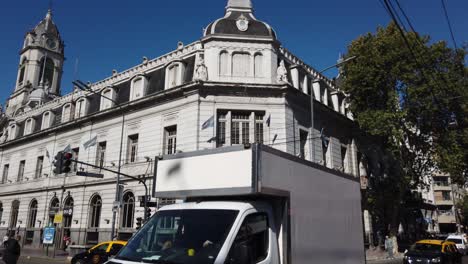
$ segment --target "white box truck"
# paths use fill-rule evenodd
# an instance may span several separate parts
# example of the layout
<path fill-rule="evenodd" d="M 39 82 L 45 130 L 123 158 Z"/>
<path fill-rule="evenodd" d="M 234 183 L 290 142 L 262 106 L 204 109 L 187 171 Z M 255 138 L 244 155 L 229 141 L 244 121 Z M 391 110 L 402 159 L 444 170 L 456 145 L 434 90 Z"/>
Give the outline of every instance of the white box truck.
<path fill-rule="evenodd" d="M 155 194 L 161 198 L 179 198 L 185 202 L 162 207 L 132 238 L 129 242 L 109 264 L 152 263 L 175 264 L 302 264 L 310 263 L 329 264 L 360 264 L 365 263 L 359 182 L 357 178 L 321 166 L 263 145 L 253 144 L 165 156 L 158 161 Z"/>

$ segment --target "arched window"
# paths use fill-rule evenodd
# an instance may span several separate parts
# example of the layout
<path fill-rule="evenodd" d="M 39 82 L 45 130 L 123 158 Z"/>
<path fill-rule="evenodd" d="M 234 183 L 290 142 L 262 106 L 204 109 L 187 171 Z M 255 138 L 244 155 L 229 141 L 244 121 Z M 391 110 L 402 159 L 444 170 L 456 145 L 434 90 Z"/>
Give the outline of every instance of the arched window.
<path fill-rule="evenodd" d="M 55 215 L 59 210 L 60 204 L 59 199 L 57 197 L 53 197 L 50 203 L 49 210 L 49 224 L 53 224 L 54 219 Z"/>
<path fill-rule="evenodd" d="M 135 205 L 135 198 L 132 192 L 126 192 L 123 197 L 123 204 L 121 218 L 121 227 L 124 228 L 132 228 L 133 226 L 134 211 Z"/>
<path fill-rule="evenodd" d="M 236 77 L 246 77 L 250 75 L 250 54 L 246 53 L 234 53 L 232 59 L 232 75 Z"/>
<path fill-rule="evenodd" d="M 102 204 L 102 200 L 100 196 L 98 195 L 94 195 L 91 200 L 90 203 L 89 216 L 88 227 L 92 228 L 96 228 L 99 227 L 101 212 Z"/>
<path fill-rule="evenodd" d="M 27 135 L 32 134 L 35 126 L 35 119 L 31 118 L 30 118 L 26 120 L 25 125 L 24 131 L 24 135 Z"/>
<path fill-rule="evenodd" d="M 29 228 L 33 228 L 35 227 L 36 219 L 37 215 L 38 203 L 36 199 L 33 199 L 30 204 L 29 208 L 27 226 Z"/>
<path fill-rule="evenodd" d="M 54 112 L 48 111 L 43 114 L 43 115 L 41 127 L 42 130 L 47 129 L 51 127 L 53 123 L 53 121 L 55 117 L 53 113 Z"/>
<path fill-rule="evenodd" d="M 254 58 L 254 62 L 255 68 L 254 66 L 255 75 L 253 76 L 257 77 L 261 77 L 265 76 L 263 74 L 264 69 L 263 68 L 263 55 L 261 53 L 257 53 Z"/>
<path fill-rule="evenodd" d="M 109 88 L 104 89 L 101 93 L 101 103 L 100 110 L 105 110 L 110 108 L 114 106 L 115 97 L 115 91 L 114 89 L 109 87 Z"/>
<path fill-rule="evenodd" d="M 18 130 L 19 132 L 18 125 L 15 123 L 14 123 L 10 125 L 9 130 L 9 134 L 8 139 L 11 140 L 16 139 L 18 135 Z"/>
<path fill-rule="evenodd" d="M 146 94 L 147 80 L 144 76 L 140 76 L 133 79 L 131 83 L 131 87 L 130 100 L 135 100 L 141 98 Z"/>
<path fill-rule="evenodd" d="M 62 123 L 65 123 L 72 120 L 73 106 L 71 103 L 68 103 L 64 105 L 62 109 Z"/>
<path fill-rule="evenodd" d="M 16 228 L 18 218 L 20 202 L 18 200 L 14 200 L 12 203 L 11 212 L 10 217 L 9 228 L 12 229 Z"/>
<path fill-rule="evenodd" d="M 182 85 L 182 84 L 184 80 L 184 75 L 185 67 L 184 63 L 180 62 L 175 62 L 166 67 L 166 81 L 165 85 L 166 89 L 172 88 L 176 86 Z"/>
<path fill-rule="evenodd" d="M 23 59 L 21 63 L 19 71 L 18 84 L 20 86 L 22 85 L 24 80 L 26 68 L 27 60 L 27 58 L 23 58 Z"/>
<path fill-rule="evenodd" d="M 86 98 L 81 98 L 76 101 L 75 112 L 75 117 L 76 119 L 79 118 L 86 116 L 88 111 L 89 106 L 88 99 Z"/>
<path fill-rule="evenodd" d="M 73 198 L 70 196 L 69 196 L 65 199 L 63 212 L 64 222 L 64 228 L 70 228 L 71 226 L 73 214 L 73 210 L 74 202 Z"/>
<path fill-rule="evenodd" d="M 39 84 L 47 84 L 52 85 L 53 80 L 54 76 L 54 70 L 55 66 L 53 60 L 50 58 L 44 57 L 40 62 L 40 73 Z"/>
<path fill-rule="evenodd" d="M 229 75 L 229 63 L 228 58 L 229 60 L 229 55 L 227 51 L 223 51 L 220 53 L 219 62 L 219 73 L 222 77 L 223 76 Z"/>

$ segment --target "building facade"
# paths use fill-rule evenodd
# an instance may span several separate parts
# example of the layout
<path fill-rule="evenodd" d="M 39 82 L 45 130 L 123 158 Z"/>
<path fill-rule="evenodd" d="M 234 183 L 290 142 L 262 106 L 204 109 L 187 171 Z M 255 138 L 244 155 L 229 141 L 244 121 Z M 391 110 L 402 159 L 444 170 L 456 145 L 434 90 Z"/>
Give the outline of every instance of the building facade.
<path fill-rule="evenodd" d="M 439 231 L 444 234 L 460 232 L 462 229 L 460 215 L 456 208 L 457 204 L 461 201 L 465 193 L 464 189 L 459 187 L 457 184 L 452 183 L 450 175 L 443 173 L 436 172 L 432 177 L 432 188 L 434 200 L 433 201 L 437 208 L 437 222 Z"/>
<path fill-rule="evenodd" d="M 142 217 L 144 213 L 138 202 L 146 191 L 138 181 L 121 178 L 120 203 L 116 204 L 116 175 L 83 165 L 73 165 L 70 173 L 54 175 L 52 163 L 56 153 L 65 149 L 73 154 L 74 159 L 142 178 L 151 187 L 155 156 L 258 142 L 298 156 L 306 160 L 365 179 L 368 175 L 367 164 L 378 161 L 380 155 L 358 130 L 347 107 L 346 95 L 337 88 L 335 82 L 327 78 L 285 48 L 279 41 L 272 27 L 254 17 L 251 0 L 229 0 L 223 17 L 209 24 L 200 39 L 188 45 L 179 43 L 174 51 L 153 59 L 143 58 L 142 63 L 122 72 L 114 72 L 107 78 L 89 85 L 91 91 L 75 89 L 72 93 L 60 96 L 60 83 L 64 54 L 64 46 L 50 12 L 26 38 L 21 54 L 17 83 L 2 115 L 0 145 L 0 233 L 17 233 L 23 236 L 23 245 L 40 246 L 43 228 L 53 224 L 55 215 L 63 212 L 63 219 L 58 226 L 58 241 L 66 234 L 77 244 L 91 244 L 110 239 L 113 209 L 117 211 L 116 229 L 119 238 L 126 239 L 135 231 L 137 217 Z M 76 176 L 80 171 L 105 174 L 103 178 Z M 311 96 L 313 100 L 313 115 L 311 115 Z"/>

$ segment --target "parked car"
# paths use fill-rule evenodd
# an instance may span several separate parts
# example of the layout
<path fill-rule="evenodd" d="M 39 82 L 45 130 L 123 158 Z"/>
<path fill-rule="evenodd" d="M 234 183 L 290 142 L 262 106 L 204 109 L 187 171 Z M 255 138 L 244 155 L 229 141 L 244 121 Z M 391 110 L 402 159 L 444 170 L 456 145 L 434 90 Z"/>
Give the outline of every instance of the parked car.
<path fill-rule="evenodd" d="M 456 235 L 449 235 L 446 240 L 447 241 L 453 242 L 455 243 L 458 250 L 461 254 L 466 255 L 468 252 L 468 242 L 464 234 L 458 234 Z"/>
<path fill-rule="evenodd" d="M 84 252 L 77 254 L 72 258 L 71 263 L 74 264 L 101 264 L 105 262 L 117 254 L 120 250 L 122 248 L 126 245 L 127 241 L 106 241 L 108 242 L 103 242 L 99 244 Z"/>
<path fill-rule="evenodd" d="M 455 243 L 449 241 L 439 240 L 421 240 L 412 245 L 409 250 L 405 252 L 404 257 L 404 264 L 421 263 L 428 263 L 451 264 L 461 264 L 461 259 L 462 255 L 458 251 L 456 247 Z"/>

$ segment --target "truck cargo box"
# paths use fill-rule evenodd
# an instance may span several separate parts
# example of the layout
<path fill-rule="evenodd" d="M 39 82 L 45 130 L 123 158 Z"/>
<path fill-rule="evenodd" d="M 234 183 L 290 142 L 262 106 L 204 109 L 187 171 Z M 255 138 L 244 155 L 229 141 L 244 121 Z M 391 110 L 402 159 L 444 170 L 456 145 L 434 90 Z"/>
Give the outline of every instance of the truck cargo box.
<path fill-rule="evenodd" d="M 280 254 L 285 256 L 283 263 L 348 263 L 359 264 L 365 261 L 361 207 L 360 184 L 358 178 L 319 165 L 266 146 L 254 144 L 255 145 L 229 147 L 165 156 L 157 163 L 157 175 L 154 189 L 156 197 L 179 198 L 208 197 L 212 199 L 218 197 L 234 197 L 239 200 L 255 197 L 286 197 L 288 201 L 289 218 L 282 223 L 279 239 L 283 239 Z"/>

